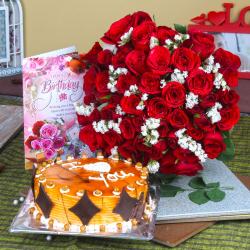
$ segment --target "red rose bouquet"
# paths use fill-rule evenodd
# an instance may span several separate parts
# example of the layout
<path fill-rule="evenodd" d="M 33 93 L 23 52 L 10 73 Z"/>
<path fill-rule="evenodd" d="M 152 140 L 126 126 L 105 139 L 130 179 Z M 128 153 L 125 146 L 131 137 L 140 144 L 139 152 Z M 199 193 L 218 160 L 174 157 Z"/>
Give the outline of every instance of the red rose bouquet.
<path fill-rule="evenodd" d="M 201 163 L 210 158 L 229 159 L 234 151 L 229 132 L 239 119 L 240 113 L 237 104 L 240 96 L 231 88 L 237 86 L 238 69 L 240 65 L 239 57 L 221 48 L 215 50 L 214 39 L 212 35 L 203 33 L 188 33 L 183 26 L 175 25 L 175 30 L 165 26 L 157 26 L 146 12 L 136 12 L 113 23 L 101 39 L 105 43 L 102 47 L 97 41 L 88 53 L 73 59 L 69 64 L 72 70 L 77 72 L 86 70 L 83 87 L 86 95 L 83 100 L 83 104 L 75 104 L 79 123 L 82 127 L 79 136 L 81 141 L 87 144 L 92 151 L 101 150 L 107 154 L 118 154 L 122 157 L 131 159 L 135 162 L 141 162 L 146 165 L 151 173 L 161 172 L 167 174 L 178 174 L 193 175 L 202 168 Z"/>

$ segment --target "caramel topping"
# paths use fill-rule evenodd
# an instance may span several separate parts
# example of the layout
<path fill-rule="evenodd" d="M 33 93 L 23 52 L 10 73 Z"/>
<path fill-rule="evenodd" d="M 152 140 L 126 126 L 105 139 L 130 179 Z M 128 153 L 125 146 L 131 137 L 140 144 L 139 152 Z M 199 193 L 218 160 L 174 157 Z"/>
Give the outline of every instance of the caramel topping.
<path fill-rule="evenodd" d="M 53 228 L 54 220 L 52 219 L 51 218 L 48 222 L 49 227 L 52 228 Z"/>
<path fill-rule="evenodd" d="M 36 216 L 36 220 L 39 221 L 40 221 L 42 214 L 40 213 L 39 212 Z"/>
<path fill-rule="evenodd" d="M 69 224 L 65 224 L 64 227 L 64 229 L 65 231 L 69 231 L 70 225 Z"/>
<path fill-rule="evenodd" d="M 136 226 L 138 223 L 136 219 L 132 219 L 131 221 L 133 226 Z"/>
<path fill-rule="evenodd" d="M 100 232 L 105 232 L 105 225 L 100 225 Z"/>
<path fill-rule="evenodd" d="M 87 226 L 83 225 L 81 226 L 80 227 L 80 232 L 85 232 L 86 231 L 86 227 Z"/>
<path fill-rule="evenodd" d="M 68 193 L 70 190 L 68 186 L 64 186 L 60 188 L 60 192 L 64 194 L 64 193 Z"/>
<path fill-rule="evenodd" d="M 112 193 L 117 196 L 120 195 L 121 192 L 120 192 L 119 188 L 114 188 L 113 192 Z"/>
<path fill-rule="evenodd" d="M 77 191 L 76 195 L 80 197 L 82 197 L 83 196 L 85 191 L 84 190 L 81 190 Z"/>
<path fill-rule="evenodd" d="M 55 186 L 55 184 L 51 181 L 49 182 L 47 182 L 46 185 L 47 188 L 54 188 Z"/>
<path fill-rule="evenodd" d="M 128 185 L 127 188 L 128 190 L 133 191 L 135 190 L 135 187 L 132 185 Z"/>
<path fill-rule="evenodd" d="M 46 178 L 42 176 L 42 177 L 39 178 L 39 182 L 42 183 L 46 182 Z"/>
<path fill-rule="evenodd" d="M 137 185 L 142 186 L 144 185 L 144 181 L 142 180 L 137 180 L 136 183 Z"/>
<path fill-rule="evenodd" d="M 35 210 L 35 207 L 31 207 L 30 209 L 29 207 L 29 214 L 33 214 Z"/>
<path fill-rule="evenodd" d="M 93 195 L 98 197 L 102 195 L 102 191 L 98 190 L 95 190 L 93 193 Z"/>
<path fill-rule="evenodd" d="M 143 167 L 142 170 L 142 172 L 148 174 L 149 172 L 147 168 L 148 167 Z"/>
<path fill-rule="evenodd" d="M 137 162 L 135 166 L 137 170 L 142 170 L 143 167 L 142 164 L 143 163 Z"/>
<path fill-rule="evenodd" d="M 116 224 L 118 231 L 121 231 L 122 229 L 122 223 L 118 223 Z"/>
<path fill-rule="evenodd" d="M 127 158 L 127 159 L 123 161 L 126 163 L 131 164 L 132 163 L 132 159 L 131 158 Z"/>

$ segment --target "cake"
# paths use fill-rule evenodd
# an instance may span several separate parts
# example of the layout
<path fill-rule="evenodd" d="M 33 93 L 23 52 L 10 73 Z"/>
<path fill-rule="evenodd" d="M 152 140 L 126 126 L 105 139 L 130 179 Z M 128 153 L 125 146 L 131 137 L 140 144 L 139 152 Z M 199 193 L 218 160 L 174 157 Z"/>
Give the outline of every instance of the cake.
<path fill-rule="evenodd" d="M 135 228 L 143 222 L 149 222 L 152 217 L 152 205 L 149 198 L 148 171 L 141 163 L 132 164 L 131 160 L 121 160 L 117 157 L 105 158 L 99 153 L 96 158 L 87 158 L 84 154 L 82 158 L 76 159 L 69 157 L 64 161 L 57 159 L 57 161 L 38 165 L 33 177 L 32 189 L 34 197 L 34 201 L 29 208 L 29 212 L 37 222 L 43 224 L 50 229 L 74 232 L 84 232 L 88 233 L 99 232 L 128 232 Z"/>

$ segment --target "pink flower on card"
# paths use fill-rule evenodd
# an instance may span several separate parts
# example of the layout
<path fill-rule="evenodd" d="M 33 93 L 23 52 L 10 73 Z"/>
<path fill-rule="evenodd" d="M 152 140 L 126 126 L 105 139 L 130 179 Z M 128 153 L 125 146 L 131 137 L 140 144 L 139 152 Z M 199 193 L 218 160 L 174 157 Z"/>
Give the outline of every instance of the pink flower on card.
<path fill-rule="evenodd" d="M 51 124 L 45 124 L 41 127 L 40 132 L 41 137 L 46 138 L 52 138 L 56 136 L 58 131 L 57 127 L 55 125 Z"/>
<path fill-rule="evenodd" d="M 55 157 L 56 155 L 56 151 L 55 150 L 50 148 L 51 149 L 47 149 L 44 151 L 44 155 L 46 159 L 51 159 Z"/>
<path fill-rule="evenodd" d="M 40 143 L 41 144 L 41 148 L 44 150 L 49 149 L 53 147 L 53 141 L 50 139 L 42 139 Z"/>
<path fill-rule="evenodd" d="M 56 149 L 58 149 L 64 146 L 65 143 L 65 139 L 62 137 L 56 137 L 54 140 L 53 148 L 54 147 Z"/>
<path fill-rule="evenodd" d="M 36 139 L 36 140 L 31 141 L 31 148 L 35 150 L 40 150 L 41 149 L 41 145 L 39 140 Z"/>

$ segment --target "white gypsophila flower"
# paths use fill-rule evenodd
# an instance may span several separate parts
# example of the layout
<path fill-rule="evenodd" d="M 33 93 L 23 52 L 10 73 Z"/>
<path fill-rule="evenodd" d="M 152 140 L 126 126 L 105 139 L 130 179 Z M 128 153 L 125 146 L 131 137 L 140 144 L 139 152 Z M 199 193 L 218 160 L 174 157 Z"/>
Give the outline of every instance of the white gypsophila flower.
<path fill-rule="evenodd" d="M 198 104 L 198 95 L 196 95 L 192 92 L 190 92 L 190 93 L 186 95 L 186 108 L 192 109 L 194 106 Z"/>
<path fill-rule="evenodd" d="M 186 83 L 185 82 L 186 77 L 187 79 L 188 73 L 187 71 L 183 71 L 183 72 L 176 68 L 175 70 L 174 68 L 174 72 L 171 75 L 171 81 L 175 81 L 184 84 L 182 83 Z"/>
<path fill-rule="evenodd" d="M 122 46 L 129 42 L 131 38 L 132 30 L 133 32 L 133 27 L 131 27 L 128 32 L 124 33 L 120 38 L 120 41 L 118 42 L 119 46 Z"/>
<path fill-rule="evenodd" d="M 149 130 L 150 129 L 157 129 L 160 125 L 160 119 L 152 118 L 150 118 L 146 120 L 146 123 L 145 123 Z"/>
<path fill-rule="evenodd" d="M 120 115 L 124 115 L 125 113 L 122 109 L 120 105 L 118 104 L 116 107 L 116 111 L 115 109 L 116 114 Z"/>
<path fill-rule="evenodd" d="M 186 129 L 181 129 L 175 132 L 176 137 L 177 135 L 178 140 L 178 144 L 181 148 L 185 149 L 189 149 L 192 152 L 198 157 L 201 162 L 205 162 L 208 156 L 202 148 L 201 144 L 197 142 L 191 137 L 185 134 Z"/>
<path fill-rule="evenodd" d="M 152 36 L 150 39 L 150 49 L 153 49 L 154 47 L 159 45 L 159 41 L 156 37 Z"/>
<path fill-rule="evenodd" d="M 179 41 L 183 40 L 182 39 L 182 36 L 180 34 L 176 34 L 174 37 L 174 40 Z"/>
<path fill-rule="evenodd" d="M 111 155 L 113 156 L 118 154 L 118 146 L 114 146 L 111 150 Z"/>
<path fill-rule="evenodd" d="M 110 81 L 107 85 L 107 87 L 110 91 L 111 92 L 113 93 L 117 91 L 116 85 L 117 83 L 117 81 Z"/>
<path fill-rule="evenodd" d="M 166 38 L 165 43 L 167 46 L 171 46 L 174 42 L 172 40 L 168 39 L 167 40 Z"/>
<path fill-rule="evenodd" d="M 120 67 L 116 69 L 114 69 L 113 65 L 109 65 L 109 81 L 107 85 L 107 87 L 110 91 L 111 92 L 113 93 L 117 91 L 117 90 L 116 86 L 118 77 L 123 74 L 127 74 L 128 70 L 125 68 L 120 68 Z"/>
<path fill-rule="evenodd" d="M 138 89 L 137 85 L 135 83 L 134 85 L 130 85 L 129 90 L 131 93 L 136 93 Z"/>
<path fill-rule="evenodd" d="M 74 106 L 77 114 L 81 115 L 88 116 L 94 111 L 95 107 L 94 108 L 94 103 L 92 103 L 89 105 L 82 104 L 76 103 L 74 103 Z"/>
<path fill-rule="evenodd" d="M 140 102 L 136 107 L 137 110 L 143 110 L 145 107 L 144 103 L 145 102 L 141 101 Z"/>
<path fill-rule="evenodd" d="M 121 120 L 118 119 L 118 123 L 115 123 L 115 122 L 111 120 L 109 121 L 101 120 L 97 122 L 95 120 L 92 124 L 92 125 L 95 131 L 100 133 L 104 134 L 110 130 L 112 129 L 116 132 L 120 134 L 121 134 L 120 128 L 119 128 Z"/>
<path fill-rule="evenodd" d="M 219 111 L 217 110 L 219 110 L 223 107 L 222 106 L 219 102 L 216 102 L 214 106 L 210 108 L 208 112 L 206 113 L 207 115 L 211 120 L 212 124 L 219 122 L 221 120 L 221 116 Z"/>
<path fill-rule="evenodd" d="M 150 131 L 150 138 L 149 143 L 153 145 L 154 145 L 158 142 L 159 136 L 159 132 L 158 131 L 153 129 L 153 130 Z"/>
<path fill-rule="evenodd" d="M 142 101 L 144 101 L 148 100 L 148 94 L 144 93 L 141 98 Z"/>
<path fill-rule="evenodd" d="M 128 90 L 127 89 L 124 93 L 124 96 L 130 96 L 131 94 L 132 93 Z"/>
<path fill-rule="evenodd" d="M 165 79 L 161 79 L 160 82 L 160 88 L 164 88 L 167 84 L 166 80 Z"/>
<path fill-rule="evenodd" d="M 204 72 L 209 73 L 217 73 L 220 67 L 220 64 L 219 63 L 215 63 L 215 61 L 214 56 L 210 55 L 204 62 L 204 65 L 201 67 L 198 68 L 202 69 Z"/>
<path fill-rule="evenodd" d="M 223 76 L 224 75 L 220 73 L 216 73 L 215 76 L 214 82 L 213 83 L 216 89 L 218 89 L 222 88 L 223 91 L 228 90 L 230 90 L 230 88 L 227 84 Z"/>
<path fill-rule="evenodd" d="M 157 173 L 160 167 L 160 166 L 159 162 L 155 161 L 156 160 L 153 160 L 149 161 L 149 162 L 147 166 L 148 169 L 150 173 L 154 174 Z"/>
<path fill-rule="evenodd" d="M 148 130 L 146 125 L 142 125 L 144 126 L 141 126 L 141 133 L 145 138 L 148 134 Z"/>

